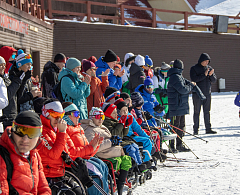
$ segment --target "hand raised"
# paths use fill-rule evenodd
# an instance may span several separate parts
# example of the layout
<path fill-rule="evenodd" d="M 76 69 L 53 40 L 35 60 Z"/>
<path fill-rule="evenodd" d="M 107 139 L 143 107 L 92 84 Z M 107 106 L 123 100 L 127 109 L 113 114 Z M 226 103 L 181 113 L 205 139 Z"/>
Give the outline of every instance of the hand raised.
<path fill-rule="evenodd" d="M 209 76 L 210 76 L 214 73 L 214 69 L 213 69 L 209 72 Z"/>
<path fill-rule="evenodd" d="M 108 76 L 108 75 L 110 71 L 110 69 L 106 69 L 105 72 L 102 72 L 102 76 Z"/>
<path fill-rule="evenodd" d="M 60 118 L 59 117 L 57 127 L 60 133 L 61 132 L 66 132 L 67 126 L 67 122 L 64 120 Z"/>

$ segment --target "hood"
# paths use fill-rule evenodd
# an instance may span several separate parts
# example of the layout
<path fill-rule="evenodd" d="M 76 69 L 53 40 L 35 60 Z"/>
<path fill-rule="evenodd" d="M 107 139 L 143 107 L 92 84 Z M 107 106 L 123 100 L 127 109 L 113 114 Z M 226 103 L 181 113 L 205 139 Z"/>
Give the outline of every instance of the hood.
<path fill-rule="evenodd" d="M 142 68 L 136 64 L 134 63 L 132 63 L 130 69 L 130 75 L 133 75 L 140 71 L 143 71 L 143 68 Z"/>
<path fill-rule="evenodd" d="M 202 53 L 200 57 L 199 56 L 198 64 L 202 64 L 200 63 L 206 60 L 209 60 L 209 64 L 210 64 L 210 60 L 211 60 L 210 56 L 206 53 Z"/>
<path fill-rule="evenodd" d="M 138 92 L 142 95 L 143 94 L 144 84 L 140 84 L 140 85 L 136 87 L 135 92 Z"/>
<path fill-rule="evenodd" d="M 10 67 L 11 67 L 11 63 L 9 63 L 9 59 L 11 56 L 13 52 L 17 52 L 17 50 L 11 47 L 7 46 L 3 46 L 0 50 L 0 56 L 1 56 L 5 59 L 6 63 L 6 67 L 5 72 L 6 73 L 8 72 Z"/>
<path fill-rule="evenodd" d="M 100 68 L 109 69 L 110 68 L 108 64 L 107 63 L 103 61 L 103 57 L 105 56 L 101 56 L 98 60 L 98 61 L 95 62 L 96 67 Z"/>
<path fill-rule="evenodd" d="M 49 69 L 54 69 L 54 72 L 55 70 L 58 74 L 60 70 L 58 66 L 52 62 L 50 61 L 48 61 L 44 66 L 44 71 L 47 71 Z"/>
<path fill-rule="evenodd" d="M 70 75 L 74 77 L 73 78 L 76 80 L 80 80 L 78 78 L 78 75 L 74 72 L 73 72 L 70 70 L 66 68 L 63 68 L 61 72 L 59 73 L 58 80 L 60 81 L 62 77 L 66 75 Z"/>
<path fill-rule="evenodd" d="M 9 71 L 9 76 L 14 75 L 19 72 L 19 71 L 16 65 L 16 61 L 14 61 L 13 65 L 12 65 L 10 70 Z"/>
<path fill-rule="evenodd" d="M 169 70 L 167 74 L 168 78 L 169 77 L 174 74 L 182 74 L 183 70 L 181 69 L 176 68 L 173 68 L 169 69 Z"/>

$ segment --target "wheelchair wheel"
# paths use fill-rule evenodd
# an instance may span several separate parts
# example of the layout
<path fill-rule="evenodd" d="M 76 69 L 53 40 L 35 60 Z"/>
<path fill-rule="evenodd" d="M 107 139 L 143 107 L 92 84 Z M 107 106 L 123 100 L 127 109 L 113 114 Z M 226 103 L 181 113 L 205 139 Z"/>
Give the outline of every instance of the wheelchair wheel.
<path fill-rule="evenodd" d="M 146 179 L 144 174 L 140 174 L 142 175 L 139 177 L 139 183 L 141 186 L 144 182 L 145 184 L 145 181 Z"/>
<path fill-rule="evenodd" d="M 86 189 L 81 182 L 74 174 L 69 171 L 65 170 L 65 176 L 64 176 L 67 180 L 69 183 L 71 180 L 77 182 L 78 186 L 79 187 L 80 187 L 82 191 L 82 195 L 87 195 Z"/>

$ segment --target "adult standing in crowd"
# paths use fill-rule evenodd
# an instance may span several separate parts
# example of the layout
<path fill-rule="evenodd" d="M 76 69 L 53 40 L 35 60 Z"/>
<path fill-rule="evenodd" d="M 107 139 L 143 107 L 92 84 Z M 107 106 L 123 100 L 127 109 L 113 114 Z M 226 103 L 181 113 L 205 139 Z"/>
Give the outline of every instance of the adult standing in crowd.
<path fill-rule="evenodd" d="M 212 130 L 211 127 L 210 119 L 211 99 L 211 84 L 215 82 L 216 82 L 217 78 L 213 68 L 210 65 L 209 67 L 210 59 L 211 61 L 210 56 L 206 53 L 202 53 L 199 59 L 197 64 L 191 67 L 190 72 L 190 76 L 192 81 L 196 82 L 197 86 L 199 87 L 206 98 L 205 100 L 201 100 L 199 96 L 195 93 L 192 94 L 193 103 L 194 107 L 194 115 L 193 120 L 194 118 L 194 123 L 193 130 L 195 135 L 199 134 L 198 133 L 199 125 L 199 118 L 201 107 L 202 105 L 204 114 L 204 119 L 206 131 L 207 134 L 216 134 L 217 132 Z"/>
<path fill-rule="evenodd" d="M 95 64 L 98 68 L 96 72 L 97 77 L 102 81 L 102 77 L 101 79 L 102 73 L 106 71 L 106 69 L 110 69 L 110 70 L 108 77 L 109 85 L 111 87 L 113 87 L 119 90 L 122 88 L 122 79 L 121 77 L 123 76 L 125 71 L 117 68 L 114 71 L 114 66 L 115 68 L 117 60 L 117 56 L 113 51 L 109 49 L 106 53 L 105 56 L 101 56 Z"/>
<path fill-rule="evenodd" d="M 64 54 L 60 53 L 54 57 L 54 62 L 49 61 L 44 65 L 44 69 L 42 74 L 41 76 L 42 92 L 43 97 L 50 98 L 52 98 L 52 94 L 53 88 L 59 81 L 58 80 L 59 71 L 60 73 L 64 66 L 65 68 L 66 61 L 66 57 Z"/>
<path fill-rule="evenodd" d="M 8 127 L 0 139 L 0 146 L 6 148 L 0 150 L 7 150 L 10 158 L 9 161 L 5 161 L 0 155 L 0 194 L 29 194 L 48 195 L 52 194 L 44 174 L 41 159 L 38 153 L 39 148 L 41 148 L 43 144 L 40 138 L 39 138 L 42 132 L 42 124 L 40 118 L 36 113 L 29 111 L 24 111 L 18 115 L 13 123 L 12 127 Z M 11 160 L 13 167 L 11 182 L 8 183 L 8 172 L 11 168 L 9 166 Z M 6 153 L 5 154 L 6 159 L 8 159 Z"/>
<path fill-rule="evenodd" d="M 97 68 L 93 62 L 88 60 L 83 59 L 82 62 L 83 76 L 89 75 L 91 77 L 90 88 L 90 94 L 87 98 L 87 105 L 88 111 L 89 113 L 93 106 L 94 107 L 100 107 L 101 102 L 105 102 L 105 99 L 103 95 L 106 89 L 109 85 L 108 78 L 108 74 L 110 71 L 110 69 L 106 69 L 105 72 L 102 73 L 102 81 L 97 77 L 96 76 L 96 72 Z"/>
<path fill-rule="evenodd" d="M 91 78 L 88 74 L 84 77 L 80 74 L 81 68 L 81 63 L 78 59 L 74 58 L 69 58 L 67 61 L 66 66 L 60 73 L 58 79 L 61 80 L 61 91 L 63 99 L 66 102 L 71 102 L 75 104 L 79 110 L 80 112 L 80 116 L 79 121 L 82 119 L 87 119 L 88 117 L 87 102 L 86 98 L 90 95 L 90 86 Z"/>
<path fill-rule="evenodd" d="M 124 66 L 121 68 L 125 70 L 125 72 L 123 76 L 122 77 L 122 82 L 123 84 L 128 81 L 129 81 L 130 71 L 131 64 L 133 63 L 136 56 L 132 53 L 126 53 L 124 59 Z"/>
<path fill-rule="evenodd" d="M 177 139 L 176 140 L 176 150 L 175 147 L 175 141 L 173 140 L 170 141 L 170 146 L 172 151 L 175 152 L 180 151 L 185 152 L 190 151 L 189 149 L 185 148 L 185 147 L 182 143 L 183 131 L 178 130 L 177 128 L 182 129 L 185 127 L 185 115 L 190 113 L 189 112 L 189 106 L 188 102 L 189 94 L 192 90 L 196 83 L 192 82 L 189 81 L 182 76 L 183 68 L 184 70 L 184 65 L 182 61 L 178 59 L 176 59 L 173 64 L 173 68 L 169 69 L 167 75 L 169 78 L 167 93 L 168 94 L 169 116 L 171 119 L 171 125 L 175 126 L 174 130 L 178 135 Z"/>
<path fill-rule="evenodd" d="M 2 109 L 6 107 L 8 104 L 7 89 L 3 79 L 0 76 L 0 116 L 2 116 Z M 4 63 L 1 63 L 4 60 L 5 63 L 5 60 L 0 56 L 0 65 L 0 69 L 2 66 L 6 66 L 5 65 Z M 3 127 L 1 121 L 0 124 L 0 136 L 3 132 Z"/>
<path fill-rule="evenodd" d="M 6 65 L 5 72 L 6 74 L 10 71 L 9 70 L 13 64 L 14 59 L 15 60 L 17 52 L 17 50 L 9 46 L 3 46 L 2 48 L 1 46 L 0 52 L 0 56 L 1 56 L 5 59 Z"/>

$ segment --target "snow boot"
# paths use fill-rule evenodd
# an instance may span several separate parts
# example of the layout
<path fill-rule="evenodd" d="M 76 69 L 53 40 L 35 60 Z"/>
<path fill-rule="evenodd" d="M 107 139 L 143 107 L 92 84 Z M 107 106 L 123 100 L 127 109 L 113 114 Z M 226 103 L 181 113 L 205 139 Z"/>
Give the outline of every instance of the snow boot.
<path fill-rule="evenodd" d="M 191 150 L 182 145 L 180 145 L 176 147 L 179 152 L 189 152 Z"/>
<path fill-rule="evenodd" d="M 152 155 L 155 157 L 160 160 L 162 161 L 160 162 L 164 162 L 167 158 L 168 157 L 164 154 L 162 152 L 160 157 L 159 152 L 156 152 Z"/>
<path fill-rule="evenodd" d="M 211 128 L 210 130 L 206 130 L 206 134 L 217 134 L 217 132 L 212 130 Z"/>

